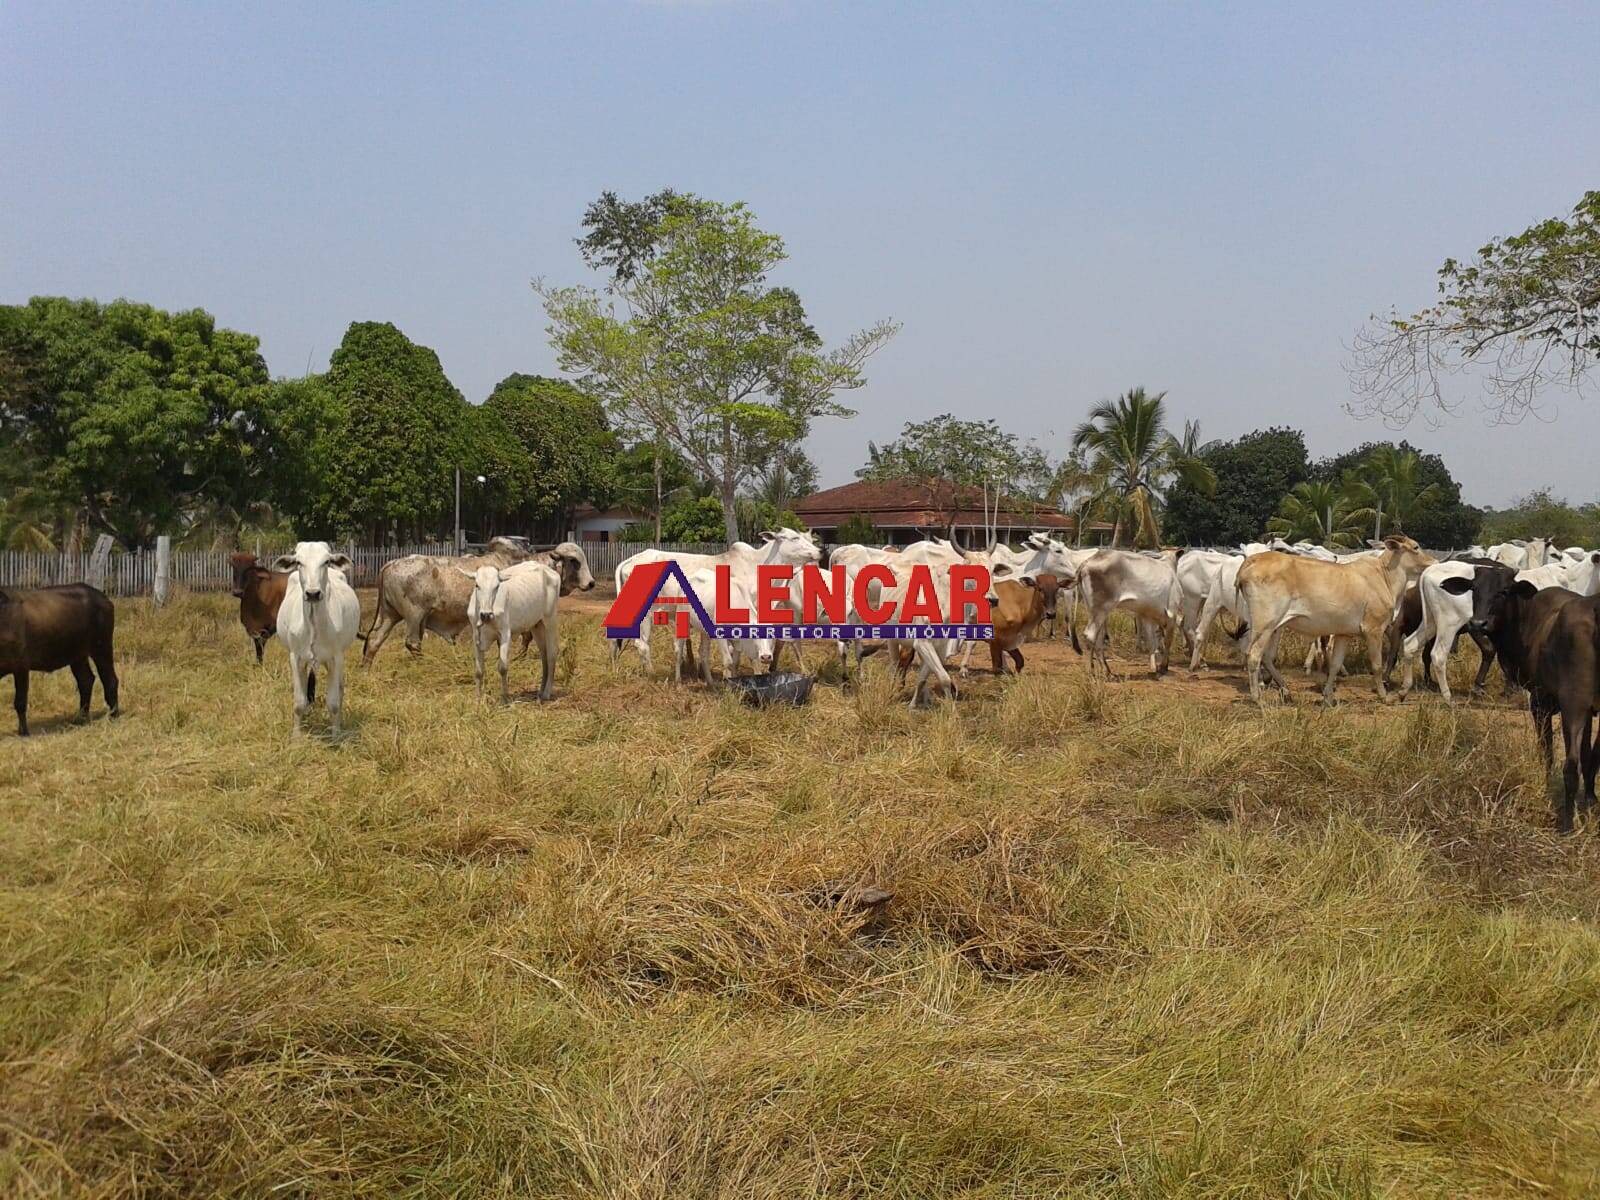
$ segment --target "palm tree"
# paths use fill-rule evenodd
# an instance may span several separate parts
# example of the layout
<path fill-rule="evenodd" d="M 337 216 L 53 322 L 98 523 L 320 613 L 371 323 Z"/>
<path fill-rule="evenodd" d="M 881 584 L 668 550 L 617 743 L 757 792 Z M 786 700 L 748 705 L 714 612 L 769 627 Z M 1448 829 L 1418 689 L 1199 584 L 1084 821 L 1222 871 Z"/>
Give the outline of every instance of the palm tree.
<path fill-rule="evenodd" d="M 1311 541 L 1329 548 L 1352 549 L 1359 546 L 1366 516 L 1364 511 L 1354 506 L 1347 491 L 1337 483 L 1324 481 L 1299 483 L 1283 499 L 1277 516 L 1267 520 L 1267 532 L 1277 534 L 1288 541 Z"/>
<path fill-rule="evenodd" d="M 1386 516 L 1395 530 L 1403 530 L 1408 520 L 1414 520 L 1420 511 L 1439 497 L 1441 489 L 1437 481 L 1419 487 L 1421 460 L 1416 453 L 1391 446 L 1376 447 L 1362 464 L 1346 476 L 1345 487 L 1361 520 L 1373 522 L 1374 540 L 1382 538 Z"/>
<path fill-rule="evenodd" d="M 1134 539 L 1152 546 L 1160 545 L 1160 515 L 1169 486 L 1180 479 L 1208 496 L 1215 490 L 1215 474 L 1199 456 L 1199 428 L 1194 422 L 1187 425 L 1181 442 L 1166 429 L 1164 393 L 1149 395 L 1141 386 L 1112 401 L 1098 403 L 1072 435 L 1072 472 L 1087 495 L 1083 510 L 1113 517 L 1113 545 L 1119 544 L 1124 528 L 1133 527 Z"/>
<path fill-rule="evenodd" d="M 50 528 L 56 515 L 44 495 L 32 487 L 18 487 L 7 500 L 0 501 L 0 545 L 9 550 L 44 552 L 55 552 L 56 544 L 50 533 Z"/>

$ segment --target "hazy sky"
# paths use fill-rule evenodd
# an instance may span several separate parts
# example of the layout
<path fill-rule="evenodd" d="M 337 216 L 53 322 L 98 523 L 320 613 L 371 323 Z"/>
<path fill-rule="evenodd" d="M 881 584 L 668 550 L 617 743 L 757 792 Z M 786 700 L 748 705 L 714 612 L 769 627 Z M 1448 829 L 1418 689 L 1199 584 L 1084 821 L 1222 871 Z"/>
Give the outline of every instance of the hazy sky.
<path fill-rule="evenodd" d="M 1600 5 L 1570 5 L 1292 5 L 843 4 L 597 0 L 546 5 L 186 5 L 5 0 L 0 18 L 0 302 L 58 293 L 208 308 L 224 324 L 258 334 L 274 374 L 320 368 L 351 320 L 388 320 L 438 352 L 451 379 L 475 402 L 509 371 L 554 371 L 529 278 L 583 279 L 573 240 L 583 206 L 605 187 L 633 197 L 664 186 L 747 202 L 792 252 L 783 273 L 830 342 L 880 316 L 905 323 L 850 401 L 858 417 L 819 424 L 809 445 L 828 483 L 848 480 L 872 440 L 939 411 L 996 419 L 1056 453 L 1089 404 L 1136 384 L 1167 390 L 1175 418 L 1198 417 L 1208 438 L 1284 422 L 1304 429 L 1314 456 L 1386 434 L 1345 414 L 1344 344 L 1368 312 L 1428 301 L 1439 261 L 1568 208 L 1600 181 L 1600 105 L 1594 88 Z M 1600 438 L 1600 400 L 1564 396 L 1518 428 L 1489 427 L 1473 406 L 1435 431 L 1416 423 L 1405 436 L 1445 455 L 1473 502 L 1494 504 L 1546 483 L 1578 501 L 1597 497 L 1591 454 Z"/>

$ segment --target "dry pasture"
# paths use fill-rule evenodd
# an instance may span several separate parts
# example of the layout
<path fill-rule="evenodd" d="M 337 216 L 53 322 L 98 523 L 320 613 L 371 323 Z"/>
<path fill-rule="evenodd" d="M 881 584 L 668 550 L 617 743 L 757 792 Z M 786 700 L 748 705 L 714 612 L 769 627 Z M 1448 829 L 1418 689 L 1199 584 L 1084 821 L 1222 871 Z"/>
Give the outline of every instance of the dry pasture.
<path fill-rule="evenodd" d="M 33 740 L 0 734 L 0 1193 L 9 1196 L 1100 1197 L 1600 1195 L 1600 842 L 1591 823 L 1559 840 L 1526 715 L 1506 701 L 1448 709 L 1430 694 L 1380 710 L 1359 673 L 1324 712 L 1294 665 L 1298 702 L 1255 711 L 1236 668 L 1168 679 L 1091 682 L 1063 644 L 1030 646 L 1022 679 L 973 678 L 961 702 L 912 714 L 875 658 L 860 689 L 821 685 L 809 709 L 758 713 L 714 692 L 641 678 L 635 657 L 610 667 L 595 602 L 569 602 L 555 702 L 477 703 L 467 647 L 429 639 L 415 661 L 393 639 L 371 671 L 349 670 L 346 741 L 290 737 L 286 656 L 275 642 L 259 670 L 227 596 L 185 596 L 165 611 L 119 601 L 118 651 L 126 716 L 74 728 L 71 675 L 35 677 Z M 514 664 L 516 690 L 534 687 L 536 667 Z M 1477 653 L 1466 647 L 1454 665 L 1465 686 Z"/>

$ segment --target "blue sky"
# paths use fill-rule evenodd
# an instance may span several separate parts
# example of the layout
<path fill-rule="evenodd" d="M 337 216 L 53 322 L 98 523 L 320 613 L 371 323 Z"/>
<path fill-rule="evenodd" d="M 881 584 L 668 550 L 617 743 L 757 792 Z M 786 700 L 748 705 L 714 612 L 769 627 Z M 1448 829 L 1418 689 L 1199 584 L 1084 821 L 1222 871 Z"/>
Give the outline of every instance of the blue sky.
<path fill-rule="evenodd" d="M 749 203 L 792 252 L 783 272 L 830 341 L 883 316 L 905 324 L 849 400 L 858 417 L 819 424 L 809 444 L 827 483 L 848 480 L 872 440 L 939 411 L 996 419 L 1057 453 L 1089 404 L 1136 384 L 1167 390 L 1175 418 L 1199 418 L 1207 438 L 1292 423 L 1321 455 L 1386 433 L 1345 414 L 1344 346 L 1368 312 L 1428 301 L 1439 261 L 1568 208 L 1600 179 L 1600 108 L 1593 85 L 1600 5 L 1254 5 L 838 4 L 608 0 L 550 5 L 88 5 L 11 0 L 0 9 L 0 303 L 56 293 L 209 308 L 225 324 L 258 334 L 274 374 L 320 368 L 351 320 L 386 319 L 438 352 L 450 377 L 475 402 L 509 371 L 554 371 L 530 278 L 583 279 L 573 240 L 584 205 L 605 187 L 633 197 L 666 186 Z M 1546 484 L 1578 501 L 1600 497 L 1588 453 L 1600 440 L 1600 397 L 1552 396 L 1542 415 L 1513 428 L 1487 426 L 1467 392 L 1464 414 L 1405 436 L 1445 455 L 1473 502 L 1494 504 Z"/>

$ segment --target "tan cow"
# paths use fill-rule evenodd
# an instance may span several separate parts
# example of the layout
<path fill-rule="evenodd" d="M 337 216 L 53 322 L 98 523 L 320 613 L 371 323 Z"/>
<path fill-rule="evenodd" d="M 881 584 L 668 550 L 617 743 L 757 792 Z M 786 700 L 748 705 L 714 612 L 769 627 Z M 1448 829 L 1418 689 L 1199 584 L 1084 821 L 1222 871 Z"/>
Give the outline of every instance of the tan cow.
<path fill-rule="evenodd" d="M 1327 676 L 1323 690 L 1324 703 L 1330 703 L 1350 638 L 1364 637 L 1373 669 L 1375 689 L 1380 699 L 1388 700 L 1383 675 L 1385 636 L 1407 587 L 1434 561 L 1410 537 L 1396 534 L 1384 539 L 1382 554 L 1341 564 L 1274 551 L 1250 556 L 1238 570 L 1237 587 L 1250 615 L 1247 672 L 1252 698 L 1261 702 L 1261 669 L 1264 663 L 1278 689 L 1287 695 L 1288 688 L 1278 671 L 1275 660 L 1279 639 L 1286 628 L 1313 637 L 1331 637 Z"/>
<path fill-rule="evenodd" d="M 474 590 L 471 576 L 481 565 L 503 568 L 525 561 L 545 562 L 561 576 L 561 595 L 592 588 L 595 583 L 582 548 L 569 541 L 552 550 L 532 554 L 508 539 L 496 538 L 489 543 L 485 554 L 474 556 L 437 556 L 411 555 L 391 561 L 379 573 L 377 606 L 371 628 L 364 637 L 363 666 L 371 663 L 395 625 L 405 623 L 407 650 L 419 654 L 424 630 L 454 642 L 468 624 L 467 608 Z M 524 633 L 520 655 L 526 652 L 532 636 Z"/>

